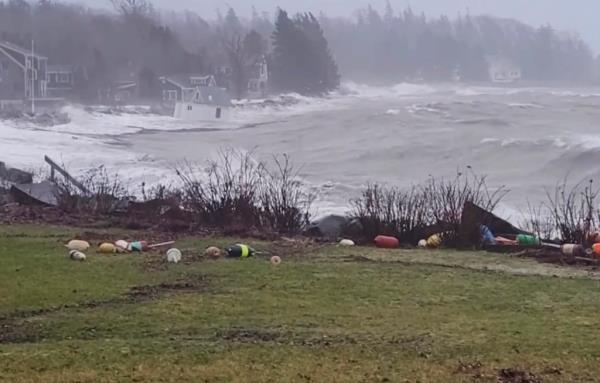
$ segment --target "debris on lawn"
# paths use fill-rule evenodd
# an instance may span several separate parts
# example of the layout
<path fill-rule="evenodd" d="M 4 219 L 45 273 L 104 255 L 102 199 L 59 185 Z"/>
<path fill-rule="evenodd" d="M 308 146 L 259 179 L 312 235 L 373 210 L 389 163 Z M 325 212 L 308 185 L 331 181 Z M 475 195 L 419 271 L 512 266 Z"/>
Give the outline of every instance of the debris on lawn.
<path fill-rule="evenodd" d="M 175 263 L 175 264 L 180 262 L 182 258 L 182 252 L 178 249 L 174 248 L 172 248 L 167 251 L 166 256 L 167 254 L 167 261 L 170 263 Z"/>
<path fill-rule="evenodd" d="M 101 254 L 113 254 L 117 253 L 117 248 L 114 244 L 110 243 L 103 243 L 99 246 L 98 251 Z"/>
<path fill-rule="evenodd" d="M 374 240 L 375 244 L 378 248 L 391 249 L 395 249 L 400 247 L 400 241 L 396 238 L 395 237 L 379 235 Z"/>
<path fill-rule="evenodd" d="M 86 256 L 83 252 L 76 250 L 70 250 L 69 255 L 70 259 L 78 261 L 85 261 L 87 257 Z"/>
<path fill-rule="evenodd" d="M 280 257 L 278 256 L 272 256 L 270 260 L 270 261 L 273 265 L 277 265 L 281 264 L 282 261 Z"/>
<path fill-rule="evenodd" d="M 127 249 L 129 248 L 129 244 L 127 241 L 123 240 L 116 240 L 114 244 L 117 248 L 123 251 L 123 252 L 128 251 Z"/>
<path fill-rule="evenodd" d="M 227 256 L 230 258 L 246 258 L 254 256 L 256 252 L 255 250 L 247 245 L 243 244 L 237 244 L 235 245 L 229 246 L 226 250 Z"/>
<path fill-rule="evenodd" d="M 212 259 L 217 259 L 221 257 L 222 253 L 221 249 L 217 248 L 219 247 L 208 247 L 204 252 L 204 256 L 205 256 Z"/>
<path fill-rule="evenodd" d="M 355 242 L 349 239 L 342 239 L 339 243 L 340 246 L 350 247 L 355 246 Z"/>
<path fill-rule="evenodd" d="M 87 241 L 79 240 L 72 240 L 65 246 L 70 250 L 85 251 L 89 249 L 91 247 L 89 243 Z"/>
<path fill-rule="evenodd" d="M 142 252 L 148 250 L 148 243 L 145 241 L 135 241 L 130 243 L 129 244 L 127 249 L 128 251 L 137 252 Z"/>

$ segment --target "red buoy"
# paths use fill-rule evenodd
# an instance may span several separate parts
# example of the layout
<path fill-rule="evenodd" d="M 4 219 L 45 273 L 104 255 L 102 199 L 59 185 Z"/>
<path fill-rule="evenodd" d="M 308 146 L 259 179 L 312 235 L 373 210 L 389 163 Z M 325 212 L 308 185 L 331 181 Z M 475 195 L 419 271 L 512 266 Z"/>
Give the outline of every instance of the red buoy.
<path fill-rule="evenodd" d="M 376 237 L 374 241 L 376 246 L 379 248 L 392 249 L 398 248 L 400 245 L 399 241 L 397 238 L 388 236 L 383 236 L 381 235 Z"/>

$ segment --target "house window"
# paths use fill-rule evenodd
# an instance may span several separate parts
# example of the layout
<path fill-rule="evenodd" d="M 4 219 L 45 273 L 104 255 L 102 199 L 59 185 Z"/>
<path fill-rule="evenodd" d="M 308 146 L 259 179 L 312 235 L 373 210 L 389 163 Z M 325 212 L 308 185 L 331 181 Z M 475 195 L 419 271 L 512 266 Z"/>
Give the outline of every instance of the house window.
<path fill-rule="evenodd" d="M 216 112 L 215 118 L 220 119 L 222 115 L 222 111 L 221 107 L 217 107 Z"/>
<path fill-rule="evenodd" d="M 190 105 L 188 105 L 187 108 L 188 111 L 192 111 L 193 107 Z"/>
<path fill-rule="evenodd" d="M 68 73 L 61 73 L 57 75 L 58 79 L 57 82 L 63 84 L 67 84 L 70 82 L 69 75 Z"/>
<path fill-rule="evenodd" d="M 190 81 L 192 85 L 201 86 L 206 86 L 207 84 L 207 79 L 205 78 L 192 78 Z"/>
<path fill-rule="evenodd" d="M 163 101 L 177 101 L 177 91 L 175 90 L 163 90 Z"/>

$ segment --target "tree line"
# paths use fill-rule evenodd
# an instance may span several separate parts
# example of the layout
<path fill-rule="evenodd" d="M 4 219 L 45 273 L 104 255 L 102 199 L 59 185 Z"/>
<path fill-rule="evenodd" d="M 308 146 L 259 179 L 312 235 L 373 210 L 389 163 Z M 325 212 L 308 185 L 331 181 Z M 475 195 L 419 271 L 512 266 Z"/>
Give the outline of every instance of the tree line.
<path fill-rule="evenodd" d="M 398 12 L 389 5 L 381 12 L 371 7 L 359 10 L 354 18 L 336 18 L 308 13 L 293 15 L 278 9 L 274 15 L 254 10 L 249 18 L 239 17 L 233 8 L 214 15 L 202 15 L 192 12 L 166 12 L 155 9 L 149 0 L 109 0 L 114 6 L 114 12 L 102 11 L 51 0 L 28 2 L 24 0 L 0 0 L 0 38 L 28 48 L 33 37 L 39 51 L 49 57 L 50 63 L 72 65 L 75 71 L 76 93 L 82 98 L 93 98 L 97 88 L 124 77 L 136 77 L 142 93 L 151 93 L 158 75 L 183 73 L 216 75 L 219 85 L 228 87 L 233 97 L 245 97 L 248 78 L 253 77 L 257 63 L 267 59 L 269 65 L 270 87 L 273 91 L 318 94 L 334 89 L 339 85 L 340 77 L 357 81 L 444 81 L 457 78 L 467 81 L 487 81 L 489 60 L 497 57 L 510 60 L 521 68 L 524 79 L 541 80 L 585 81 L 594 78 L 596 65 L 590 49 L 578 36 L 557 31 L 550 26 L 535 28 L 516 21 L 485 16 L 462 15 L 452 20 L 448 17 L 428 18 L 407 8 Z"/>

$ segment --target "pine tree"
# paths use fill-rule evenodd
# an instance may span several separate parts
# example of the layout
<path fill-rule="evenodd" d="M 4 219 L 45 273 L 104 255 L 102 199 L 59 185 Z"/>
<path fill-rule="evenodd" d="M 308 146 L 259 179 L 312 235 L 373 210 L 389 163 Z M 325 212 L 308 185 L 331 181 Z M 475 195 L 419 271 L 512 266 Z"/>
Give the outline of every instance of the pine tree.
<path fill-rule="evenodd" d="M 292 91 L 307 94 L 320 94 L 338 88 L 340 79 L 337 66 L 332 56 L 323 32 L 317 19 L 311 14 L 297 15 L 294 20 L 290 19 L 285 11 L 280 10 L 278 16 L 273 35 L 273 60 L 272 75 L 274 86 L 281 91 Z"/>

